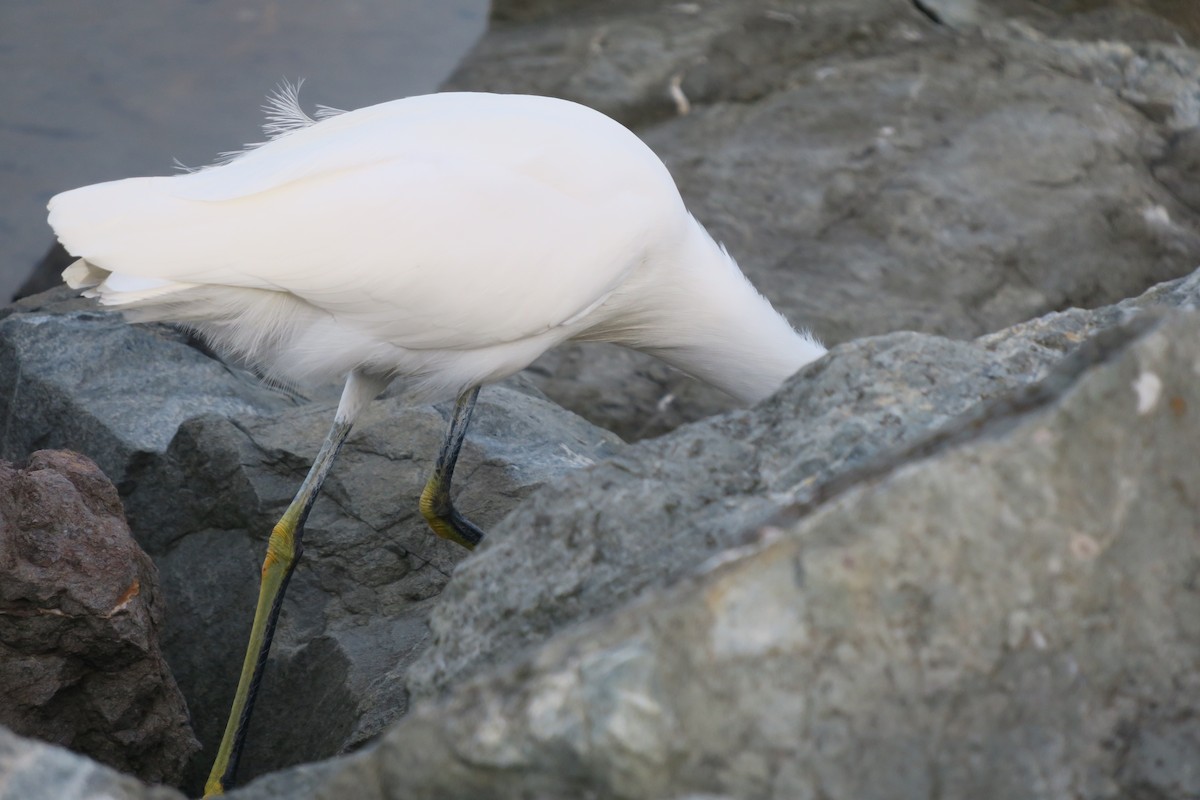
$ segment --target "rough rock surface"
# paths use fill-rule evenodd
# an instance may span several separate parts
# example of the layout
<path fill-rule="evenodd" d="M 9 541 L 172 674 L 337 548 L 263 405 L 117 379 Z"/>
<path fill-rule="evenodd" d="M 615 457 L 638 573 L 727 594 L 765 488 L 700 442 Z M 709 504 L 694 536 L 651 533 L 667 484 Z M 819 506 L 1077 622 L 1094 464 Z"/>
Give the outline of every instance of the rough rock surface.
<path fill-rule="evenodd" d="M 183 800 L 183 795 L 167 787 L 144 785 L 134 778 L 99 764 L 94 761 L 59 747 L 20 737 L 0 725 L 0 800 Z"/>
<path fill-rule="evenodd" d="M 422 654 L 411 673 L 415 693 L 429 694 L 486 665 L 502 661 L 567 624 L 616 606 L 647 587 L 686 575 L 711 554 L 742 544 L 740 537 L 772 517 L 806 490 L 861 464 L 885 450 L 909 442 L 988 399 L 1024 384 L 1025 373 L 1011 371 L 1004 360 L 970 344 L 912 332 L 849 342 L 799 373 L 775 396 L 751 411 L 740 411 L 692 424 L 658 439 L 639 443 L 593 468 L 574 473 L 531 497 L 501 523 L 488 543 L 459 568 L 439 601 L 432 620 L 434 645 Z"/>
<path fill-rule="evenodd" d="M 199 746 L 190 728 L 188 710 L 158 645 L 164 611 L 155 567 L 131 536 L 115 489 L 90 460 L 69 452 L 38 451 L 20 468 L 0 461 L 0 687 L 0 723 L 22 734 L 66 746 L 110 766 L 156 783 L 178 781 L 186 762 Z"/>
<path fill-rule="evenodd" d="M 384 399 L 356 431 L 312 518 L 242 775 L 364 744 L 363 753 L 278 774 L 246 791 L 246 797 L 446 796 L 867 797 L 989 796 L 1195 797 L 1195 592 L 1180 576 L 1195 568 L 1195 533 L 1194 390 L 1181 377 L 1197 359 L 1194 314 L 1144 334 L 1148 307 L 1197 308 L 1200 272 L 1123 301 L 1200 263 L 1199 58 L 1167 4 L 1005 0 L 664 2 L 513 0 L 496 4 L 497 24 L 451 87 L 535 91 L 581 99 L 633 125 L 670 164 L 689 204 L 790 318 L 840 346 L 766 403 L 624 449 L 519 384 L 485 391 L 460 472 L 461 505 L 493 534 L 439 595 L 462 552 L 429 537 L 413 506 L 447 412 Z M 165 647 L 211 753 L 234 682 L 266 532 L 293 492 L 328 425 L 333 400 L 268 389 L 162 328 L 127 328 L 82 306 L 34 299 L 0 317 L 0 450 L 19 459 L 32 447 L 72 445 L 94 456 L 119 483 L 133 529 L 159 564 L 169 605 Z M 728 399 L 625 350 L 593 348 L 552 353 L 528 373 L 542 391 L 630 439 L 658 436 L 701 414 L 730 408 Z M 1015 405 L 1003 398 L 1059 369 L 1066 375 Z M 409 718 L 371 750 L 370 737 L 407 709 Z M 193 789 L 208 756 L 192 763 Z"/>
<path fill-rule="evenodd" d="M 337 394 L 309 403 L 295 394 L 262 386 L 253 376 L 221 363 L 164 326 L 127 326 L 119 316 L 57 300 L 53 293 L 13 306 L 0 322 L 0 372 L 14 389 L 0 403 L 0 414 L 9 419 L 0 448 L 9 458 L 34 445 L 50 444 L 96 455 L 107 473 L 118 478 L 131 528 L 157 564 L 168 603 L 163 646 L 191 710 L 204 751 L 190 762 L 183 784 L 199 789 L 224 726 L 252 616 L 267 535 L 300 484 L 331 422 Z M 448 421 L 448 407 L 413 407 L 397 395 L 375 402 L 358 423 L 306 525 L 305 554 L 291 583 L 243 762 L 242 777 L 342 752 L 379 732 L 407 709 L 406 666 L 427 640 L 429 607 L 466 551 L 431 535 L 415 506 Z M 456 475 L 457 503 L 487 529 L 541 482 L 612 453 L 620 440 L 547 402 L 520 380 L 483 391 Z"/>
<path fill-rule="evenodd" d="M 1045 385 L 971 417 L 907 453 L 892 469 L 867 471 L 824 501 L 794 508 L 673 587 L 558 637 L 511 667 L 467 683 L 439 702 L 420 705 L 376 747 L 350 759 L 269 776 L 235 794 L 245 800 L 286 796 L 379 798 L 411 796 L 564 797 L 923 798 L 1191 797 L 1200 789 L 1194 766 L 1200 762 L 1200 594 L 1197 590 L 1200 465 L 1193 446 L 1200 435 L 1200 382 L 1196 381 L 1200 317 L 1193 312 L 1120 330 L 1069 360 Z"/>
<path fill-rule="evenodd" d="M 1195 50 L 1159 41 L 1123 43 L 1130 28 L 1121 18 L 1083 28 L 1079 16 L 1029 3 L 979 3 L 980 24 L 963 33 L 935 23 L 915 5 L 894 0 L 708 3 L 627 3 L 601 9 L 596 3 L 518 4 L 498 9 L 500 20 L 450 81 L 449 88 L 553 94 L 603 109 L 630 125 L 667 161 L 691 210 L 724 242 L 756 285 L 797 325 L 811 328 L 828 343 L 901 329 L 961 337 L 975 336 L 1058 309 L 1103 305 L 1137 294 L 1155 283 L 1189 273 L 1200 259 L 1194 132 L 1200 113 L 1195 92 L 1200 65 Z M 729 407 L 721 396 L 623 351 L 584 346 L 585 354 L 553 353 L 539 385 L 555 400 L 629 439 L 661 434 L 671 425 Z M 606 389 L 617 380 L 627 388 L 619 398 Z"/>
<path fill-rule="evenodd" d="M 1041 378 L 1067 354 L 1104 331 L 1128 322 L 1143 311 L 1170 309 L 1200 312 L 1200 269 L 1188 276 L 1157 285 L 1141 295 L 1112 305 L 1090 310 L 1075 308 L 1033 319 L 976 339 L 974 343 L 1001 357 L 1015 368 L 1025 371 L 1035 378 Z"/>
<path fill-rule="evenodd" d="M 432 615 L 433 642 L 409 671 L 414 693 L 432 695 L 482 668 L 505 661 L 555 631 L 609 609 L 651 587 L 689 573 L 707 557 L 739 544 L 739 538 L 788 506 L 888 452 L 911 443 L 986 402 L 1043 378 L 1066 354 L 1146 309 L 1200 307 L 1200 271 L 1113 307 L 1056 314 L 968 343 L 915 333 L 893 334 L 846 343 L 793 377 L 780 392 L 756 408 L 695 423 L 656 440 L 638 443 L 595 467 L 571 474 L 538 492 L 505 519 L 477 555 L 459 568 Z"/>
<path fill-rule="evenodd" d="M 431 534 L 415 506 L 447 424 L 449 407 L 410 407 L 400 396 L 374 402 L 358 421 L 307 523 L 304 556 L 291 582 L 245 757 L 246 775 L 335 754 L 356 745 L 404 713 L 407 703 L 405 672 L 410 659 L 426 644 L 429 607 L 466 551 Z M 170 631 L 163 643 L 173 663 L 188 664 L 176 672 L 189 703 L 212 710 L 196 724 L 201 741 L 215 743 L 223 728 L 250 622 L 266 535 L 291 500 L 332 420 L 333 404 L 312 404 L 271 416 L 232 418 L 203 417 L 184 423 L 164 457 L 131 473 L 135 489 L 127 502 L 132 526 L 147 533 L 146 546 L 157 559 L 173 600 Z M 501 385 L 482 392 L 456 475 L 458 507 L 487 529 L 541 482 L 611 453 L 617 439 L 538 398 Z"/>
<path fill-rule="evenodd" d="M 164 451 L 182 421 L 204 413 L 231 415 L 266 413 L 295 405 L 295 398 L 267 387 L 249 374 L 229 367 L 187 343 L 187 338 L 165 326 L 129 326 L 119 315 L 97 311 L 92 303 L 81 300 L 54 301 L 74 296 L 64 287 L 0 310 L 0 374 L 4 374 L 6 391 L 0 393 L 0 458 L 19 459 L 39 448 L 71 448 L 83 451 L 121 488 L 130 464 L 145 456 Z"/>

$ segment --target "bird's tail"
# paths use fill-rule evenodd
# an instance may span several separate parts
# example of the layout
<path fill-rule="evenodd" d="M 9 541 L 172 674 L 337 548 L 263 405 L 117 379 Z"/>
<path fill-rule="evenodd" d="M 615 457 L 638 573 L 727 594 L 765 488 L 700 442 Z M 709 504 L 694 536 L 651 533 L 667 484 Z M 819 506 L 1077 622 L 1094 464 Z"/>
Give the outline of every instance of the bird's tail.
<path fill-rule="evenodd" d="M 80 258 L 67 267 L 62 273 L 63 280 L 73 289 L 92 289 L 101 284 L 111 274 L 106 270 L 101 269 Z"/>
<path fill-rule="evenodd" d="M 135 178 L 87 186 L 56 195 L 49 203 L 49 222 L 62 245 L 79 259 L 63 272 L 63 280 L 73 288 L 84 289 L 86 295 L 97 297 L 105 305 L 134 305 L 190 288 L 194 285 L 162 277 L 162 267 L 171 257 L 171 245 L 168 238 L 172 200 L 156 189 L 156 178 Z"/>

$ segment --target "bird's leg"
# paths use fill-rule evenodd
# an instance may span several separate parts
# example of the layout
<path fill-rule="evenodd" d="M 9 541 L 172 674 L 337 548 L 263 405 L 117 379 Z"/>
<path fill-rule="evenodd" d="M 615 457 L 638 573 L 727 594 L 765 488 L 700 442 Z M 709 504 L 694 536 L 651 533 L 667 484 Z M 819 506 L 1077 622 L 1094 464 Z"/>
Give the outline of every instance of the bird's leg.
<path fill-rule="evenodd" d="M 233 783 L 245 738 L 246 732 L 287 586 L 301 555 L 304 524 L 323 483 L 359 412 L 386 385 L 385 381 L 353 373 L 347 381 L 334 423 L 297 494 L 271 533 L 261 573 L 260 591 L 250 636 L 232 708 L 216 758 L 205 787 L 205 797 L 222 795 Z"/>
<path fill-rule="evenodd" d="M 426 520 L 437 536 L 454 541 L 472 551 L 485 535 L 481 529 L 457 511 L 450 498 L 450 488 L 454 470 L 480 389 L 476 386 L 459 395 L 433 471 L 420 497 L 419 509 Z"/>
<path fill-rule="evenodd" d="M 235 776 L 249 721 L 287 586 L 302 551 L 303 526 L 312 504 L 351 426 L 348 422 L 336 421 L 298 493 L 271 533 L 261 574 L 260 591 L 250 636 L 234 701 L 217 756 L 205 787 L 205 797 L 221 795 L 231 786 Z"/>

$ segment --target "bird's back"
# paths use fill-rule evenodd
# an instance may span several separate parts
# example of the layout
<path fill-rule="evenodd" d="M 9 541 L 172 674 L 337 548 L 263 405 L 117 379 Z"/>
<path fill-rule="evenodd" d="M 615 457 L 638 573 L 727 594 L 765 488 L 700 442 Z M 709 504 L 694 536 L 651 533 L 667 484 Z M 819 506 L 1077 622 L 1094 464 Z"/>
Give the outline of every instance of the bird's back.
<path fill-rule="evenodd" d="M 294 129 L 223 164 L 188 174 L 110 182 L 63 193 L 50 202 L 50 221 L 66 248 L 83 259 L 63 274 L 71 284 L 89 286 L 107 304 L 136 309 L 145 319 L 175 319 L 191 324 L 216 343 L 288 381 L 332 380 L 351 370 L 408 377 L 431 395 L 455 392 L 517 372 L 547 349 L 568 338 L 600 339 L 643 349 L 746 400 L 759 399 L 824 350 L 810 335 L 798 333 L 748 283 L 733 261 L 686 211 L 672 179 L 659 159 L 629 131 L 602 114 L 567 101 L 531 96 L 444 94 L 394 101 L 306 124 L 298 107 L 282 108 Z"/>
<path fill-rule="evenodd" d="M 645 250 L 686 216 L 672 180 L 658 158 L 630 132 L 604 115 L 573 103 L 543 97 L 445 93 L 401 100 L 342 114 L 290 132 L 221 165 L 171 177 L 128 179 L 69 191 L 52 199 L 50 221 L 67 249 L 102 271 L 116 273 L 102 299 L 113 304 L 136 302 L 152 307 L 172 302 L 170 295 L 197 286 L 286 293 L 394 346 L 413 349 L 475 348 L 519 340 L 557 327 L 598 303 L 644 260 Z"/>

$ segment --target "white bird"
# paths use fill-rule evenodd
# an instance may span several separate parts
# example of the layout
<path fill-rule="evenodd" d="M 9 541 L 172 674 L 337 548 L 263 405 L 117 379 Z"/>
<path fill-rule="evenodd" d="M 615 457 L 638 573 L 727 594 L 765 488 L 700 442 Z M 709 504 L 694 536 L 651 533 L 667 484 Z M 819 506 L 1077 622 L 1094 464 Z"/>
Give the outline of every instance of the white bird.
<path fill-rule="evenodd" d="M 230 786 L 285 585 L 299 555 L 304 519 L 356 416 L 392 379 L 403 379 L 426 398 L 457 396 L 458 400 L 437 464 L 421 498 L 421 510 L 437 533 L 472 548 L 483 533 L 455 510 L 449 498 L 450 478 L 480 385 L 510 376 L 565 340 L 607 341 L 642 350 L 747 402 L 760 400 L 826 350 L 807 333 L 797 331 L 751 286 L 731 257 L 687 211 L 672 178 L 659 158 L 629 130 L 595 110 L 564 100 L 533 96 L 450 93 L 408 98 L 339 114 L 328 108 L 314 121 L 301 112 L 294 90 L 287 86 L 268 105 L 271 139 L 214 166 L 169 177 L 134 178 L 88 186 L 57 195 L 49 203 L 49 222 L 67 250 L 81 259 L 64 272 L 65 281 L 138 320 L 179 321 L 273 377 L 298 383 L 346 380 L 333 427 L 298 495 L 270 536 L 259 603 L 233 711 L 205 793 L 218 795 Z"/>

